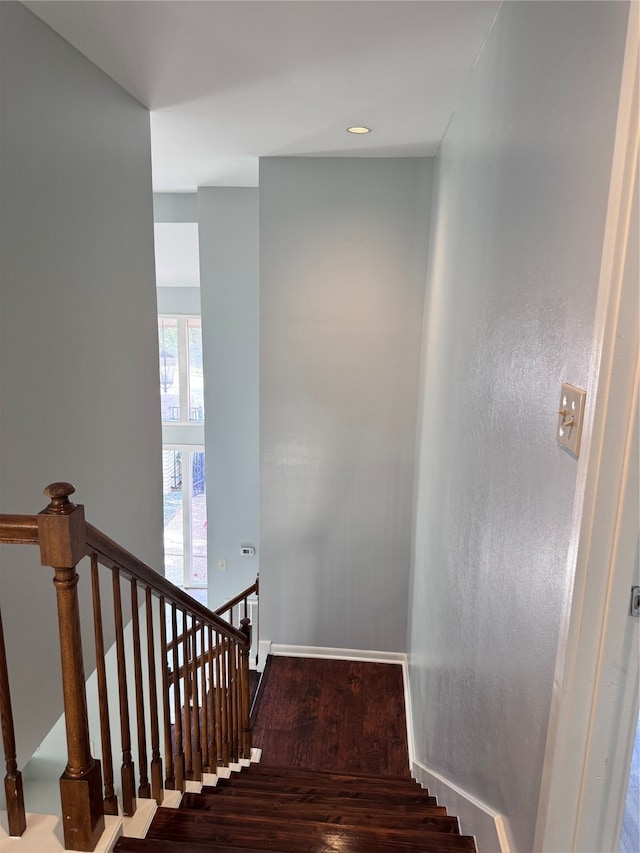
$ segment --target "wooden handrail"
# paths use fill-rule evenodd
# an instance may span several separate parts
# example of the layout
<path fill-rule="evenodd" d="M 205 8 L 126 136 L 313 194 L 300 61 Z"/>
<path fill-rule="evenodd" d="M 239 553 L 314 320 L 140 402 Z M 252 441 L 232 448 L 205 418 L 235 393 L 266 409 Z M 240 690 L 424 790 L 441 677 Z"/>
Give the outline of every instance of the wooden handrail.
<path fill-rule="evenodd" d="M 250 596 L 258 591 L 258 580 L 251 585 L 226 602 L 222 605 L 212 611 L 214 614 L 220 616 L 242 602 Z"/>
<path fill-rule="evenodd" d="M 238 626 L 242 632 L 246 635 L 250 646 L 253 642 L 253 638 L 256 626 L 250 626 L 249 609 L 249 598 L 255 594 L 257 602 L 259 595 L 259 574 L 254 583 L 223 604 L 213 611 L 216 615 L 226 619 L 234 628 L 234 608 L 238 607 Z M 256 641 L 255 648 L 255 658 L 256 666 L 258 663 L 258 644 Z M 248 658 L 246 659 L 247 670 L 248 672 Z M 244 655 L 245 649 L 240 651 Z"/>
<path fill-rule="evenodd" d="M 37 516 L 29 515 L 18 515 L 2 514 L 0 517 L 0 543 L 11 544 L 38 544 L 39 540 L 38 535 L 38 527 Z"/>
<path fill-rule="evenodd" d="M 257 591 L 257 581 L 213 613 L 84 519 L 84 508 L 68 500 L 75 490 L 70 483 L 55 483 L 44 489 L 50 504 L 38 515 L 0 515 L 0 543 L 40 545 L 40 563 L 53 569 L 57 606 L 68 761 L 60 782 L 65 850 L 93 851 L 104 828 L 104 813 L 115 813 L 118 807 L 114 792 L 107 679 L 101 605 L 99 566 L 111 573 L 117 669 L 117 690 L 122 748 L 122 814 L 134 814 L 136 803 L 124 641 L 125 627 L 121 590 L 123 576 L 130 584 L 131 616 L 140 786 L 138 796 L 153 796 L 160 806 L 163 797 L 159 707 L 162 711 L 167 787 L 185 790 L 185 779 L 201 780 L 203 773 L 251 754 L 251 726 L 249 716 L 249 656 L 252 636 L 246 598 Z M 104 764 L 104 800 L 101 762 L 91 756 L 81 632 L 77 565 L 86 557 L 90 557 L 90 580 L 100 706 L 101 747 Z M 16 762 L 7 670 L 0 627 L 0 706 L 9 793 L 18 804 L 21 788 Z M 146 686 L 143 690 L 143 640 L 148 678 L 151 761 L 149 780 L 146 741 Z M 244 601 L 245 612 L 239 628 L 220 616 Z M 20 802 L 20 813 L 9 817 L 13 835 L 24 829 L 24 805 Z M 156 679 L 156 649 L 159 636 L 162 697 L 159 702 Z M 138 585 L 145 599 L 140 604 Z M 139 615 L 145 609 L 144 627 Z"/>
<path fill-rule="evenodd" d="M 210 624 L 219 632 L 243 646 L 247 645 L 247 638 L 242 632 L 232 627 L 224 620 L 177 587 L 157 572 L 93 526 L 87 522 L 87 554 L 94 552 L 105 562 L 111 565 L 117 565 L 122 572 L 151 587 L 156 594 L 164 596 L 169 602 L 173 602 L 183 610 L 188 612 L 206 624 Z"/>
<path fill-rule="evenodd" d="M 219 607 L 210 612 L 217 616 L 222 616 L 229 611 L 244 601 L 246 610 L 247 599 L 255 593 L 258 594 L 258 579 L 255 582 Z M 201 622 L 195 622 L 187 630 L 187 637 L 193 634 L 200 632 L 203 626 Z M 174 642 L 180 643 L 184 641 L 184 635 L 179 633 L 176 639 L 168 642 L 168 648 L 171 649 Z M 227 620 L 223 620 L 226 627 L 230 624 Z M 236 628 L 232 624 L 231 627 Z"/>

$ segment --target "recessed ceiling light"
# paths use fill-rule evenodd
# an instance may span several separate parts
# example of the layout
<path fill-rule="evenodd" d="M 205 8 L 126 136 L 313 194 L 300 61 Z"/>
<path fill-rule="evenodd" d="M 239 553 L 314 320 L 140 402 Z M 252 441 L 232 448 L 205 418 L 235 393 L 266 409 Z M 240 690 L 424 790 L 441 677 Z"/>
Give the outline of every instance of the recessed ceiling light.
<path fill-rule="evenodd" d="M 347 132 L 354 134 L 367 134 L 371 132 L 371 128 L 363 126 L 353 126 L 347 128 Z"/>

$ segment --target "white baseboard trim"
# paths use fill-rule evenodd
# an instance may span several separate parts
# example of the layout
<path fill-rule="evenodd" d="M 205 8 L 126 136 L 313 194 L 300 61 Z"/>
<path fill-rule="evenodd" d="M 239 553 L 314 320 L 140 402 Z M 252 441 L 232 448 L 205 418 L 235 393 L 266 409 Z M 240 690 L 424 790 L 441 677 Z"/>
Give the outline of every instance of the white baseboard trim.
<path fill-rule="evenodd" d="M 405 711 L 407 734 L 407 742 L 409 762 L 410 769 L 414 763 L 415 758 L 413 717 L 409 677 L 408 660 L 407 654 L 403 655 L 402 667 L 404 695 Z"/>
<path fill-rule="evenodd" d="M 438 798 L 438 802 L 446 806 L 448 813 L 455 815 L 459 818 L 461 834 L 475 836 L 478 853 L 515 853 L 515 849 L 509 840 L 509 833 L 506 819 L 488 806 L 415 759 L 412 763 L 412 775 L 424 787 L 429 789 L 430 794 Z"/>
<path fill-rule="evenodd" d="M 271 642 L 260 640 L 258 646 L 258 657 L 257 668 L 258 672 L 262 673 L 264 669 L 268 655 L 270 654 L 271 646 Z"/>
<path fill-rule="evenodd" d="M 260 646 L 268 647 L 266 654 L 278 656 L 300 657 L 349 660 L 367 662 L 393 663 L 402 664 L 406 659 L 405 653 L 353 649 L 292 645 L 274 644 L 268 641 L 261 641 Z"/>

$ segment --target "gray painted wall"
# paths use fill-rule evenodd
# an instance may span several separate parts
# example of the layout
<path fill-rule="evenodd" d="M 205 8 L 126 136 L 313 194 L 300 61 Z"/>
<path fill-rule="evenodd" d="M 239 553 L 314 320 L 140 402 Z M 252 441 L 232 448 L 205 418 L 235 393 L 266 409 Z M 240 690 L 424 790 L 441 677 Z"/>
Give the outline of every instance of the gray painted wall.
<path fill-rule="evenodd" d="M 200 295 L 200 288 L 196 287 L 159 287 L 157 290 L 157 297 L 158 313 L 163 314 L 185 314 L 199 316 L 201 312 Z"/>
<path fill-rule="evenodd" d="M 186 222 L 198 222 L 198 210 L 197 193 L 154 193 L 153 200 L 154 222 L 161 223 Z"/>
<path fill-rule="evenodd" d="M 250 188 L 211 188 L 198 189 L 198 205 L 205 398 L 205 445 L 207 476 L 207 545 L 209 569 L 208 604 L 214 608 L 253 582 L 258 570 L 259 546 L 259 278 L 258 255 L 258 190 Z M 256 557 L 244 557 L 239 552 L 245 543 L 256 547 Z M 218 559 L 226 559 L 227 572 L 217 570 Z"/>
<path fill-rule="evenodd" d="M 405 650 L 419 354 L 426 268 L 432 165 L 430 160 L 404 159 L 277 158 L 260 161 L 261 388 L 261 638 L 280 643 L 399 651 Z"/>
<path fill-rule="evenodd" d="M 56 479 L 73 482 L 90 521 L 155 567 L 162 568 L 162 524 L 159 399 L 149 124 L 148 112 L 19 3 L 1 3 L 0 7 L 2 72 L 0 377 L 2 392 L 0 463 L 0 503 L 1 511 L 35 513 L 45 506 L 42 488 Z M 11 673 L 20 762 L 26 761 L 61 712 L 58 640 L 51 569 L 40 567 L 37 549 L 5 546 L 1 551 L 1 599 Z M 93 644 L 91 629 L 83 637 L 90 672 Z M 85 601 L 89 585 L 84 574 L 79 589 Z"/>
<path fill-rule="evenodd" d="M 409 640 L 411 693 L 414 713 L 416 758 L 508 818 L 515 850 L 532 850 L 560 621 L 571 586 L 570 527 L 578 462 L 555 444 L 555 427 L 562 380 L 584 387 L 587 383 L 627 10 L 626 3 L 505 3 L 442 143 L 437 161 L 432 242 L 425 320 L 419 462 Z"/>

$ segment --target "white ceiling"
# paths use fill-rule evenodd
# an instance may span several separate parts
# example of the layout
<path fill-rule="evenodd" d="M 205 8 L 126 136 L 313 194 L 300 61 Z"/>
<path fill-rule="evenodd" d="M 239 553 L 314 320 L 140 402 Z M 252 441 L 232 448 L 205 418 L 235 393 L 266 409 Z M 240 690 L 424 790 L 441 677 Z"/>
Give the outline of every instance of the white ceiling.
<path fill-rule="evenodd" d="M 167 0 L 46 2 L 25 2 L 26 6 L 151 110 L 151 125 L 154 191 L 189 192 L 202 185 L 257 186 L 259 156 L 433 156 L 501 2 L 494 1 L 376 0 Z M 367 137 L 354 137 L 345 132 L 347 125 L 364 124 L 374 129 Z"/>

